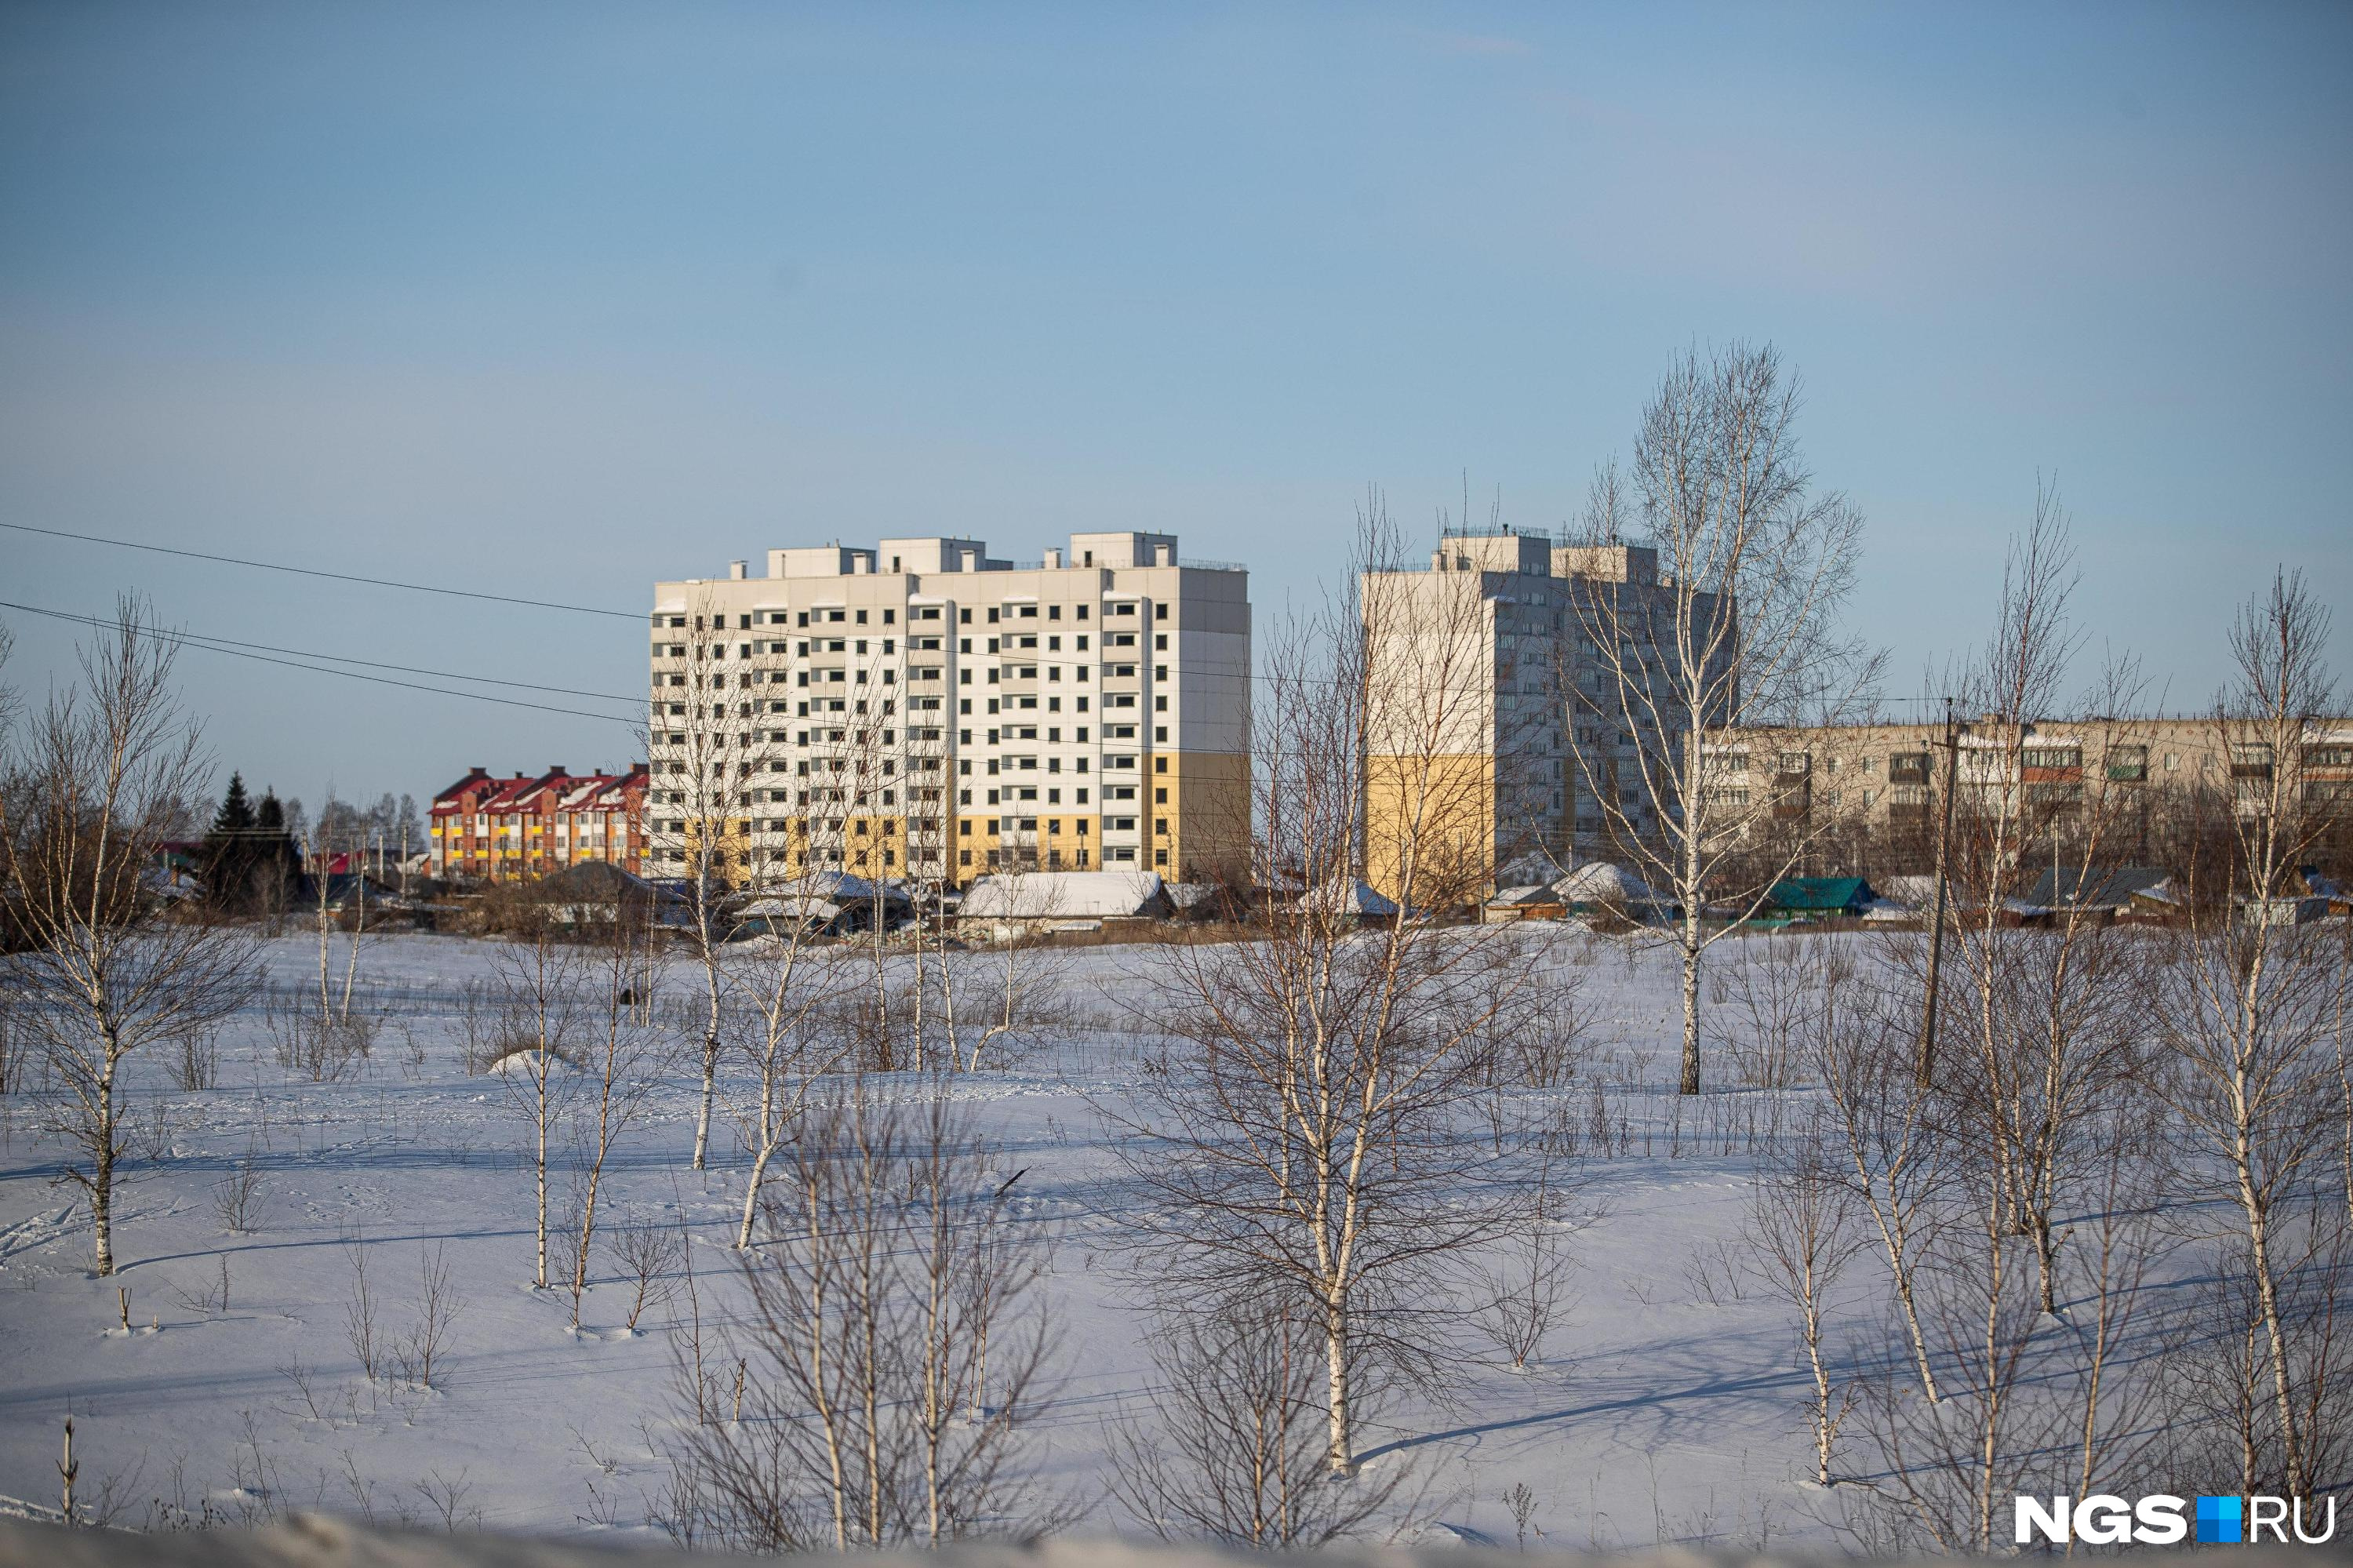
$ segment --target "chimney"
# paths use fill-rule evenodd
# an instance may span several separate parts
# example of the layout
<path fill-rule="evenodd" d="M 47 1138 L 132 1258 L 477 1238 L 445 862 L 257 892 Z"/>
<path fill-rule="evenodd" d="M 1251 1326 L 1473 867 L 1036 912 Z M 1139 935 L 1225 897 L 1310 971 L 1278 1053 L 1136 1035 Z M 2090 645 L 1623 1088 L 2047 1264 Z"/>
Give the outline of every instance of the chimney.
<path fill-rule="evenodd" d="M 729 576 L 731 580 L 745 580 L 747 573 L 747 561 L 739 559 L 729 562 Z"/>

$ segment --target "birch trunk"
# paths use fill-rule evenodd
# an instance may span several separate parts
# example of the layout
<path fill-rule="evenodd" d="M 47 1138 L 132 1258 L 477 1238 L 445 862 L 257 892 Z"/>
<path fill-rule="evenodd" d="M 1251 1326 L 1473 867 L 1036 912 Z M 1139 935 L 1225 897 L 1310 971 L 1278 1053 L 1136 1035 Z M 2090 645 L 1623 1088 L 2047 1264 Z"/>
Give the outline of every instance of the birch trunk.
<path fill-rule="evenodd" d="M 1335 1292 L 1325 1303 L 1326 1378 L 1329 1424 L 1328 1466 L 1335 1475 L 1353 1476 L 1356 1467 L 1353 1449 L 1349 1374 L 1347 1363 L 1348 1315 L 1344 1299 Z"/>
<path fill-rule="evenodd" d="M 1701 953 L 1695 917 L 1692 918 L 1681 958 L 1681 994 L 1683 1008 L 1682 1061 L 1679 1092 L 1686 1096 L 1697 1095 L 1701 1089 L 1699 1019 Z"/>
<path fill-rule="evenodd" d="M 536 1110 L 535 1119 L 536 1151 L 535 1191 L 535 1288 L 545 1289 L 548 1286 L 547 1260 L 548 1253 L 548 1209 L 547 1157 L 549 1112 L 547 1079 L 549 1057 L 543 1042 L 536 1065 Z"/>
<path fill-rule="evenodd" d="M 90 1183 L 94 1229 L 95 1273 L 102 1278 L 115 1273 L 111 1240 L 111 1212 L 118 1138 L 119 1114 L 115 1104 L 116 1053 L 110 1044 L 105 1065 L 98 1080 L 98 1102 L 95 1124 L 98 1136 Z"/>
<path fill-rule="evenodd" d="M 721 1034 L 722 1011 L 722 982 L 716 954 L 712 951 L 707 925 L 699 938 L 706 980 L 706 1018 L 701 1045 L 701 1080 L 691 1166 L 698 1171 L 706 1169 Z M 706 919 L 702 911 L 698 910 L 698 919 Z"/>

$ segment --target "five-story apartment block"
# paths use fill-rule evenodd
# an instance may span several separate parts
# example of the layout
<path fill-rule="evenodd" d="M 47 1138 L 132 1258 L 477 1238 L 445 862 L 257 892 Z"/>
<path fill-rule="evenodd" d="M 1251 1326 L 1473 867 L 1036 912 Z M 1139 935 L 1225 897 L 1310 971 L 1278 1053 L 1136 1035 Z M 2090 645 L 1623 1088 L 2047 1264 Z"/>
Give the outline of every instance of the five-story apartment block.
<path fill-rule="evenodd" d="M 886 538 L 875 546 L 771 549 L 762 577 L 733 562 L 727 577 L 657 583 L 651 629 L 649 874 L 681 876 L 702 868 L 740 885 L 828 870 L 961 885 L 995 868 L 1155 870 L 1181 881 L 1235 872 L 1248 842 L 1250 609 L 1242 567 L 1179 562 L 1173 535 L 1113 532 L 1077 535 L 1038 564 L 992 559 L 984 542 L 949 537 Z"/>

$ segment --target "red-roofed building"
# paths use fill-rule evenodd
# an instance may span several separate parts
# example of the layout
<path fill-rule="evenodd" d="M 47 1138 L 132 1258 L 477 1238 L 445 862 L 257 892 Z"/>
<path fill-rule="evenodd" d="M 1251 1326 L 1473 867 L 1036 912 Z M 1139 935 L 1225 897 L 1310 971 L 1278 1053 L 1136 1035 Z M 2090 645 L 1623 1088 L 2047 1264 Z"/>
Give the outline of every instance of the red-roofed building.
<path fill-rule="evenodd" d="M 480 766 L 435 797 L 430 814 L 429 842 L 433 874 L 443 878 L 492 881 L 535 877 L 586 862 L 603 861 L 637 874 L 645 853 L 643 807 L 649 771 L 641 762 L 624 774 L 571 775 L 559 764 L 538 775 L 495 777 Z"/>

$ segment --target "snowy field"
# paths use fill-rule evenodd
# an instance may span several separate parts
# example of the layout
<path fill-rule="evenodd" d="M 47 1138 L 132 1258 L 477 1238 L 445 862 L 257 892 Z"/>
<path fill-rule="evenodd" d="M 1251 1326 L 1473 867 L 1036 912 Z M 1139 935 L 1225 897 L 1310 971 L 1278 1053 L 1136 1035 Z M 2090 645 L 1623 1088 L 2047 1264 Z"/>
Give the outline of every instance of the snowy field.
<path fill-rule="evenodd" d="M 459 938 L 371 938 L 360 959 L 363 993 L 390 1017 L 364 1069 L 343 1083 L 312 1083 L 280 1066 L 258 1007 L 224 1035 L 217 1088 L 178 1091 L 159 1052 L 132 1066 L 132 1093 L 164 1131 L 133 1166 L 119 1202 L 116 1278 L 91 1276 L 90 1221 L 26 1095 L 0 1100 L 0 1494 L 54 1505 L 61 1423 L 72 1417 L 85 1502 L 111 1486 L 133 1525 L 170 1510 L 248 1519 L 270 1507 L 319 1508 L 379 1520 L 660 1538 L 647 1518 L 667 1472 L 656 1447 L 677 1411 L 671 1348 L 690 1305 L 675 1289 L 625 1329 L 633 1288 L 600 1249 L 577 1331 L 567 1291 L 532 1289 L 533 1188 L 528 1127 L 499 1078 L 466 1073 L 460 1021 L 465 986 L 487 976 L 491 944 Z M 1495 1357 L 1461 1360 L 1448 1401 L 1385 1407 L 1362 1446 L 1368 1467 L 1412 1466 L 1426 1539 L 1516 1539 L 1504 1493 L 1523 1484 L 1533 1500 L 1528 1544 L 1606 1549 L 1670 1542 L 1747 1549 L 1837 1545 L 1838 1499 L 1815 1486 L 1790 1305 L 1725 1284 L 1725 1245 L 1742 1225 L 1757 1138 L 1804 1097 L 1736 1087 L 1725 1062 L 1708 1062 L 1712 1093 L 1693 1103 L 1672 1095 L 1678 1020 L 1672 955 L 1561 929 L 1581 975 L 1587 1064 L 1574 1092 L 1624 1122 L 1616 1148 L 1588 1150 L 1583 1175 L 1599 1218 L 1573 1240 L 1572 1302 L 1525 1372 Z M 1149 948 L 1081 949 L 1062 977 L 1080 1022 L 1006 1069 L 950 1079 L 1020 1176 L 1016 1213 L 1057 1236 L 1047 1288 L 1062 1344 L 1050 1401 L 1032 1427 L 1037 1484 L 1086 1509 L 1079 1532 L 1134 1531 L 1110 1492 L 1105 1425 L 1122 1412 L 1148 1413 L 1156 1393 L 1130 1293 L 1104 1251 L 1129 1202 L 1095 1106 L 1134 1081 L 1134 1044 L 1114 1026 Z M 717 1317 L 742 1295 L 729 1241 L 750 1161 L 723 1111 L 706 1171 L 691 1169 L 696 1082 L 686 1070 L 663 1083 L 612 1160 L 605 1202 L 614 1224 L 691 1225 L 701 1311 Z M 462 1302 L 430 1392 L 363 1377 L 346 1329 L 361 1257 L 389 1336 L 414 1319 L 423 1259 L 442 1248 Z M 296 936 L 269 946 L 269 984 L 282 993 L 316 986 L 316 944 Z M 262 1178 L 248 1230 L 226 1226 L 216 1194 L 248 1160 Z M 1882 1286 L 1867 1257 L 1853 1272 L 1855 1297 L 1875 1309 Z"/>

